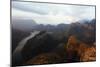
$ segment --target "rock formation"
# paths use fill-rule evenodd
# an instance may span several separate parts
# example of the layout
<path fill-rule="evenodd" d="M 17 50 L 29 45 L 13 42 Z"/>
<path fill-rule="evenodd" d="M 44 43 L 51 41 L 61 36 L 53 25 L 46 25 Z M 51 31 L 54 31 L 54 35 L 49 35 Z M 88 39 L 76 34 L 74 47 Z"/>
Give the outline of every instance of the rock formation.
<path fill-rule="evenodd" d="M 41 64 L 46 64 L 57 63 L 61 62 L 61 57 L 55 53 L 44 53 L 46 54 L 41 54 L 31 59 L 27 62 L 25 63 L 28 64 L 36 64 L 34 65 Z"/>
<path fill-rule="evenodd" d="M 70 36 L 66 47 L 67 53 L 67 58 L 68 58 L 70 62 L 77 61 L 86 61 L 84 62 L 89 61 L 95 61 L 96 59 L 96 46 L 93 44 L 89 45 L 91 44 L 86 44 L 77 40 L 78 39 L 74 37 L 76 36 Z"/>

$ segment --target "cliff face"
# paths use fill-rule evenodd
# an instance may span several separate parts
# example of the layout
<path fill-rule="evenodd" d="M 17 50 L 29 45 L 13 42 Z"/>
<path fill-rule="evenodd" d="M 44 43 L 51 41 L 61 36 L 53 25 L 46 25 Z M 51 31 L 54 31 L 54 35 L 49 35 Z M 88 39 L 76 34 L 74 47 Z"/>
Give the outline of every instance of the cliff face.
<path fill-rule="evenodd" d="M 74 62 L 79 61 L 79 56 L 77 54 L 77 50 L 79 45 L 78 41 L 75 36 L 70 36 L 68 40 L 68 44 L 67 42 L 66 46 L 67 58 L 68 62 Z"/>
<path fill-rule="evenodd" d="M 82 53 L 81 53 L 80 57 L 80 61 L 86 62 L 87 61 L 95 61 L 96 59 L 96 47 L 94 46 L 90 47 L 89 47 L 83 50 L 85 51 Z"/>
<path fill-rule="evenodd" d="M 87 44 L 83 42 L 79 42 L 76 37 L 75 39 L 75 37 L 76 36 L 70 36 L 66 47 L 67 54 L 67 58 L 71 61 L 86 61 L 84 62 L 89 61 L 95 61 L 96 59 L 96 46 L 93 44 Z"/>
<path fill-rule="evenodd" d="M 41 64 L 49 64 L 60 63 L 69 62 L 67 63 L 72 62 L 82 62 L 95 61 L 96 59 L 96 46 L 93 44 L 89 45 L 91 44 L 87 44 L 79 41 L 78 40 L 75 36 L 70 36 L 68 40 L 68 43 L 64 45 L 66 46 L 63 46 L 65 50 L 64 49 L 62 53 L 61 54 L 58 50 L 58 52 L 56 52 L 52 51 L 54 52 L 42 53 L 28 60 L 25 64 L 36 64 L 34 65 Z"/>

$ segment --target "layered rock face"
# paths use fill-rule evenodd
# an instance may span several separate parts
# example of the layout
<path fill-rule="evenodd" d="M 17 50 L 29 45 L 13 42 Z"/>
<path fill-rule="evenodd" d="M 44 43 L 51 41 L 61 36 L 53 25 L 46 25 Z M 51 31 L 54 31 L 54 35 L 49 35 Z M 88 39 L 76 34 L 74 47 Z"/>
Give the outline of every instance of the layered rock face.
<path fill-rule="evenodd" d="M 96 59 L 96 50 L 95 46 L 91 46 L 93 47 L 86 48 L 83 53 L 82 53 L 80 57 L 80 61 L 86 62 L 87 61 L 95 61 Z"/>
<path fill-rule="evenodd" d="M 77 51 L 79 44 L 75 36 L 70 36 L 68 40 L 68 44 L 67 42 L 66 47 L 67 58 L 68 62 L 74 62 L 79 61 L 79 56 L 77 55 Z"/>
<path fill-rule="evenodd" d="M 67 54 L 67 58 L 71 61 L 84 61 L 82 62 L 86 61 L 84 62 L 89 61 L 95 61 L 96 59 L 96 46 L 93 44 L 88 44 L 78 41 L 76 37 L 74 36 L 70 36 L 66 47 Z"/>

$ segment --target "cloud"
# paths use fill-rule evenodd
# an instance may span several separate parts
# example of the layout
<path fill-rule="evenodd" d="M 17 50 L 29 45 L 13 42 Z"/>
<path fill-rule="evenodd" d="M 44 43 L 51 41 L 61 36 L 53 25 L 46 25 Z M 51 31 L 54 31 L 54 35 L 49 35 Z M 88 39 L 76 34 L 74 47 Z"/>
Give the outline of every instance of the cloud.
<path fill-rule="evenodd" d="M 93 6 L 86 6 L 72 5 L 56 4 L 45 3 L 41 3 L 27 2 L 23 2 L 13 1 L 12 4 L 12 16 L 18 18 L 18 17 L 25 18 L 29 18 L 33 19 L 39 23 L 42 24 L 46 24 L 50 23 L 51 24 L 56 24 L 54 25 L 61 23 L 71 23 L 78 20 L 85 19 L 91 19 L 95 18 L 95 7 Z"/>
<path fill-rule="evenodd" d="M 41 14 L 45 14 L 46 12 L 42 10 L 40 10 L 40 7 L 36 5 L 31 2 L 24 2 L 16 1 L 12 1 L 12 8 L 16 8 L 16 9 L 25 11 L 33 13 L 33 12 L 36 13 Z"/>

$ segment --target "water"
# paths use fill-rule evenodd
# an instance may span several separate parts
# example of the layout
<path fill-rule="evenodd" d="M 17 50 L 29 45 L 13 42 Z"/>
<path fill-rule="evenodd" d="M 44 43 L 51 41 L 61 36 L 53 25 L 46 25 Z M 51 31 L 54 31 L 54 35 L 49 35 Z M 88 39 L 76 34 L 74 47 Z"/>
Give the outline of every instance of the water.
<path fill-rule="evenodd" d="M 34 31 L 36 32 L 32 32 L 29 36 L 25 38 L 21 41 L 19 43 L 15 50 L 14 49 L 13 55 L 13 59 L 15 62 L 16 63 L 20 63 L 21 62 L 23 57 L 22 58 L 21 51 L 29 39 L 34 38 L 32 37 L 36 37 L 34 36 L 40 33 L 40 31 Z"/>

